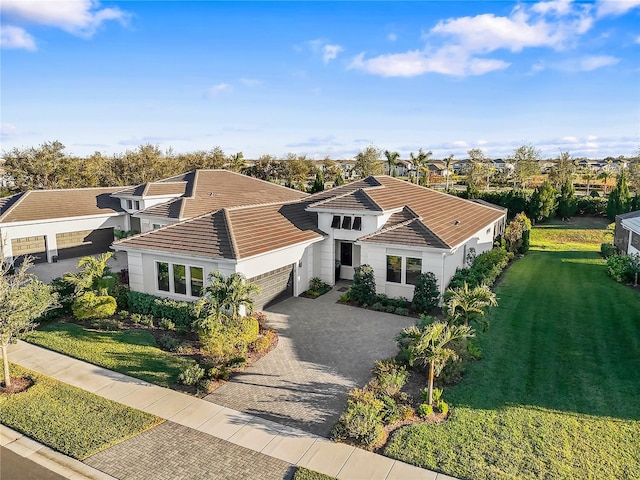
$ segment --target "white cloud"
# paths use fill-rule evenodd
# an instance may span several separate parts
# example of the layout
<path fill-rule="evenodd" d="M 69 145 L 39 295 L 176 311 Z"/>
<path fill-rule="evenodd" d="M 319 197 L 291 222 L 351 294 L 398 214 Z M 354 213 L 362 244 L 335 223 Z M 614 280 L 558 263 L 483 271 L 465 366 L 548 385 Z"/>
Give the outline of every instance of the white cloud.
<path fill-rule="evenodd" d="M 23 49 L 31 51 L 36 51 L 36 44 L 34 38 L 22 28 L 14 26 L 8 25 L 2 27 L 0 34 L 0 47 L 8 49 Z"/>
<path fill-rule="evenodd" d="M 5 0 L 2 3 L 2 16 L 11 23 L 28 24 L 36 24 L 59 28 L 75 35 L 86 37 L 91 37 L 102 23 L 109 21 L 117 21 L 124 25 L 128 20 L 130 15 L 116 7 L 100 8 L 99 2 L 95 0 L 75 0 L 55 1 L 37 0 L 39 1 Z"/>
<path fill-rule="evenodd" d="M 640 0 L 599 0 L 596 4 L 596 8 L 598 17 L 609 16 L 618 16 L 626 14 L 630 10 L 640 6 Z"/>
<path fill-rule="evenodd" d="M 212 99 L 226 92 L 227 92 L 231 91 L 231 87 L 229 84 L 223 83 L 219 83 L 221 84 L 214 85 L 210 87 L 207 91 L 207 94 L 208 98 Z"/>
<path fill-rule="evenodd" d="M 338 54 L 344 50 L 340 45 L 327 44 L 322 47 L 323 58 L 323 62 L 326 64 L 333 59 L 337 58 Z"/>
<path fill-rule="evenodd" d="M 398 39 L 397 34 L 393 33 L 389 33 L 387 36 L 388 40 L 392 42 L 394 42 Z"/>
<path fill-rule="evenodd" d="M 620 59 L 615 57 L 604 55 L 599 56 L 592 56 L 586 57 L 580 60 L 579 66 L 582 71 L 591 71 L 600 68 L 612 65 L 619 63 Z"/>
<path fill-rule="evenodd" d="M 3 138 L 9 138 L 15 136 L 18 132 L 18 130 L 16 126 L 12 124 L 8 123 L 5 123 L 0 125 L 0 136 Z"/>
<path fill-rule="evenodd" d="M 458 76 L 481 75 L 510 67 L 510 62 L 497 58 L 486 58 L 490 54 L 502 50 L 516 53 L 528 48 L 538 48 L 543 47 L 559 50 L 565 49 L 581 35 L 587 32 L 593 25 L 592 6 L 587 4 L 575 4 L 567 0 L 547 1 L 528 6 L 520 4 L 507 16 L 497 16 L 493 14 L 485 14 L 440 20 L 423 38 L 426 44 L 424 48 L 398 53 L 387 53 L 368 58 L 362 52 L 352 60 L 350 67 L 363 70 L 369 73 L 382 76 L 399 76 L 410 77 L 430 73 Z M 543 69 L 542 65 L 533 68 L 534 73 Z"/>
<path fill-rule="evenodd" d="M 261 85 L 262 83 L 260 80 L 247 78 L 241 78 L 240 81 L 242 84 L 248 87 L 257 87 Z"/>

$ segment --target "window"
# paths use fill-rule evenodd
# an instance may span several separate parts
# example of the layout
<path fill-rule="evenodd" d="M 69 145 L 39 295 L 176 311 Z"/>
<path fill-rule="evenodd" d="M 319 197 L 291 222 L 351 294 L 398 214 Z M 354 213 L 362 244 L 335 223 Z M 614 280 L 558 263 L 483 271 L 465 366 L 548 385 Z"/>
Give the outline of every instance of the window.
<path fill-rule="evenodd" d="M 347 230 L 351 229 L 352 218 L 348 216 L 344 216 L 342 222 L 342 229 L 347 229 Z"/>
<path fill-rule="evenodd" d="M 353 266 L 352 255 L 353 244 L 346 242 L 341 242 L 341 264 L 344 266 Z"/>
<path fill-rule="evenodd" d="M 331 227 L 332 228 L 336 229 L 340 228 L 340 216 L 335 215 L 332 220 Z"/>
<path fill-rule="evenodd" d="M 191 290 L 191 296 L 202 296 L 203 290 L 203 269 L 200 267 L 190 267 L 190 272 L 191 282 L 190 286 Z"/>
<path fill-rule="evenodd" d="M 161 225 L 159 224 L 153 224 L 152 227 L 153 229 L 157 229 L 161 227 Z"/>
<path fill-rule="evenodd" d="M 169 292 L 169 264 L 164 262 L 157 262 L 157 284 L 158 290 L 163 291 Z"/>
<path fill-rule="evenodd" d="M 181 264 L 173 264 L 166 262 L 156 262 L 157 267 L 157 290 L 182 295 L 196 297 L 202 296 L 204 288 L 203 285 L 204 275 L 202 267 L 188 266 Z"/>
<path fill-rule="evenodd" d="M 133 208 L 133 201 L 131 200 L 126 200 L 127 209 L 132 210 Z"/>
<path fill-rule="evenodd" d="M 174 293 L 186 295 L 187 291 L 186 274 L 186 267 L 183 265 L 173 264 Z"/>
<path fill-rule="evenodd" d="M 401 283 L 402 273 L 402 256 L 387 255 L 387 281 L 395 283 Z"/>
<path fill-rule="evenodd" d="M 405 283 L 408 284 L 415 285 L 417 281 L 418 276 L 422 273 L 422 260 L 419 258 L 414 258 L 406 257 L 406 278 Z"/>
<path fill-rule="evenodd" d="M 133 203 L 134 208 L 135 210 L 139 210 L 140 208 L 140 202 L 136 200 Z"/>
<path fill-rule="evenodd" d="M 353 230 L 361 231 L 362 222 L 362 218 L 360 217 L 355 217 L 353 220 Z"/>

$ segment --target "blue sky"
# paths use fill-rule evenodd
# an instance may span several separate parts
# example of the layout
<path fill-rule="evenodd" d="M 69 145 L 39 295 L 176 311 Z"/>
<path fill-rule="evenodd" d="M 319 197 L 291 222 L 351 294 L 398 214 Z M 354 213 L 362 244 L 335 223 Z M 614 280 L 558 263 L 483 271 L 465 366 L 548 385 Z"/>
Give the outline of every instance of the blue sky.
<path fill-rule="evenodd" d="M 118 153 L 149 142 L 181 153 L 220 145 L 227 154 L 242 151 L 248 159 L 267 153 L 281 157 L 291 152 L 317 158 L 349 158 L 368 145 L 399 151 L 403 158 L 422 147 L 438 158 L 452 154 L 462 159 L 470 148 L 482 148 L 490 158 L 507 157 L 517 146 L 530 142 L 550 158 L 562 151 L 595 158 L 635 154 L 640 146 L 640 0 L 516 2 L 499 1 L 347 2 L 290 2 L 48 1 L 2 0 L 1 125 L 2 150 L 35 145 L 51 140 L 60 140 L 71 154 Z"/>

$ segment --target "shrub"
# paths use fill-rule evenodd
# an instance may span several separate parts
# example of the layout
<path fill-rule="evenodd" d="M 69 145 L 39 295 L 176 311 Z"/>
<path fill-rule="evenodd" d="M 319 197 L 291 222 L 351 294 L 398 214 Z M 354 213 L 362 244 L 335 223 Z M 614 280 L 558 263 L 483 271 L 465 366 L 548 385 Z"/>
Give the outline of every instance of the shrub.
<path fill-rule="evenodd" d="M 479 285 L 484 284 L 491 286 L 500 274 L 513 258 L 513 253 L 509 252 L 503 248 L 498 247 L 476 256 L 471 267 L 457 270 L 451 280 L 448 288 L 452 289 L 462 287 L 466 281 L 470 288 L 474 288 Z"/>
<path fill-rule="evenodd" d="M 382 360 L 380 361 L 376 361 L 373 372 L 377 379 L 379 387 L 386 395 L 393 396 L 399 392 L 405 384 L 409 375 L 405 366 L 401 365 L 396 360 Z"/>
<path fill-rule="evenodd" d="M 410 313 L 408 308 L 402 307 L 396 307 L 394 313 L 397 315 L 404 316 L 408 316 L 409 314 Z"/>
<path fill-rule="evenodd" d="M 253 312 L 251 316 L 258 322 L 259 328 L 261 330 L 263 329 L 267 320 L 267 317 L 265 313 L 261 312 Z"/>
<path fill-rule="evenodd" d="M 369 265 L 365 264 L 355 268 L 353 282 L 350 288 L 350 298 L 354 301 L 361 305 L 370 305 L 375 302 L 376 296 L 376 288 L 373 268 Z"/>
<path fill-rule="evenodd" d="M 390 313 L 394 313 L 396 308 L 394 305 L 390 304 L 384 307 L 385 312 Z"/>
<path fill-rule="evenodd" d="M 607 198 L 600 197 L 597 191 L 593 190 L 590 197 L 581 197 L 577 198 L 576 211 L 577 215 L 583 215 L 606 216 Z"/>
<path fill-rule="evenodd" d="M 168 330 L 175 330 L 175 323 L 169 319 L 167 318 L 162 318 L 159 322 L 159 326 L 161 329 Z"/>
<path fill-rule="evenodd" d="M 350 295 L 347 291 L 347 293 L 342 294 L 339 299 L 340 302 L 343 303 L 348 303 L 350 300 Z"/>
<path fill-rule="evenodd" d="M 57 307 L 48 311 L 43 315 L 43 319 L 47 320 L 51 320 L 65 314 L 72 314 L 72 305 L 75 299 L 75 286 L 69 282 L 60 277 L 59 277 L 52 280 L 50 284 L 52 292 L 58 294 Z"/>
<path fill-rule="evenodd" d="M 129 287 L 125 284 L 119 283 L 115 283 L 109 288 L 108 293 L 116 299 L 117 304 L 119 309 L 124 309 L 128 308 L 129 302 Z"/>
<path fill-rule="evenodd" d="M 88 319 L 106 317 L 113 315 L 117 309 L 116 301 L 112 296 L 106 295 L 97 295 L 93 292 L 89 291 L 76 298 L 72 306 L 72 310 L 75 317 L 80 320 L 84 320 Z"/>
<path fill-rule="evenodd" d="M 209 378 L 203 378 L 198 381 L 197 386 L 197 391 L 200 392 L 208 394 L 212 392 L 215 389 L 216 383 L 215 381 Z"/>
<path fill-rule="evenodd" d="M 477 360 L 478 360 L 482 358 L 482 351 L 480 347 L 474 342 L 470 340 L 468 342 L 467 340 L 466 348 L 467 352 L 472 359 Z"/>
<path fill-rule="evenodd" d="M 449 407 L 447 403 L 441 400 L 441 401 L 438 402 L 437 407 L 437 408 L 441 414 L 447 415 L 449 410 Z"/>
<path fill-rule="evenodd" d="M 109 331 L 117 331 L 122 329 L 124 325 L 122 321 L 111 319 L 95 319 L 90 322 L 90 327 L 95 329 Z"/>
<path fill-rule="evenodd" d="M 265 336 L 260 336 L 253 344 L 253 348 L 257 353 L 262 354 L 268 351 L 271 346 L 271 342 L 269 338 Z"/>
<path fill-rule="evenodd" d="M 615 245 L 608 243 L 602 243 L 601 246 L 600 250 L 601 254 L 604 258 L 608 258 L 612 256 L 617 254 L 617 249 Z"/>
<path fill-rule="evenodd" d="M 195 385 L 203 378 L 205 374 L 205 370 L 198 365 L 198 364 L 194 362 L 186 367 L 179 375 L 178 379 L 180 383 L 190 386 Z"/>
<path fill-rule="evenodd" d="M 613 255 L 608 258 L 606 262 L 607 268 L 607 272 L 611 278 L 620 283 L 630 283 L 635 281 L 635 276 L 640 273 L 640 255 Z"/>
<path fill-rule="evenodd" d="M 309 285 L 309 289 L 313 291 L 318 292 L 319 296 L 325 293 L 331 289 L 331 288 L 327 283 L 323 281 L 318 277 L 313 277 L 310 281 Z"/>
<path fill-rule="evenodd" d="M 173 352 L 177 351 L 180 345 L 180 341 L 174 337 L 167 335 L 162 335 L 157 341 L 159 347 L 164 350 Z"/>
<path fill-rule="evenodd" d="M 392 424 L 402 419 L 402 415 L 400 411 L 399 407 L 397 403 L 392 397 L 386 395 L 381 398 L 384 405 L 382 411 L 382 418 L 383 424 Z"/>
<path fill-rule="evenodd" d="M 212 379 L 228 381 L 231 374 L 231 370 L 227 366 L 223 364 L 212 368 L 208 371 L 207 376 Z"/>
<path fill-rule="evenodd" d="M 425 418 L 433 414 L 433 406 L 427 403 L 423 403 L 419 405 L 417 409 L 417 413 L 420 417 Z"/>
<path fill-rule="evenodd" d="M 416 283 L 412 302 L 412 306 L 415 311 L 419 313 L 424 313 L 429 312 L 438 306 L 440 297 L 440 293 L 438 289 L 437 280 L 435 276 L 432 272 L 427 272 L 419 275 Z"/>
<path fill-rule="evenodd" d="M 124 320 L 128 318 L 129 316 L 129 312 L 125 310 L 122 310 L 118 312 L 118 317 L 122 320 Z"/>
<path fill-rule="evenodd" d="M 133 323 L 138 323 L 144 326 L 151 327 L 155 326 L 154 325 L 153 317 L 150 315 L 138 315 L 135 321 L 133 317 L 137 314 L 132 315 L 132 317 Z"/>
<path fill-rule="evenodd" d="M 250 317 L 242 317 L 237 319 L 231 320 L 227 324 L 220 321 L 215 321 L 210 324 L 209 328 L 200 332 L 200 339 L 203 344 L 203 350 L 210 355 L 219 358 L 229 358 L 235 354 L 244 355 L 250 345 L 258 339 L 259 331 L 258 321 L 254 318 Z"/>
<path fill-rule="evenodd" d="M 409 405 L 403 404 L 398 407 L 401 420 L 407 420 L 413 417 L 416 413 L 413 407 Z"/>
<path fill-rule="evenodd" d="M 375 302 L 371 307 L 372 310 L 377 311 L 383 311 L 385 310 L 385 306 L 380 302 Z"/>
<path fill-rule="evenodd" d="M 183 302 L 162 298 L 139 292 L 130 291 L 128 294 L 128 308 L 133 313 L 148 315 L 159 318 L 165 318 L 169 319 L 179 326 L 191 327 L 193 321 L 197 319 L 199 314 L 197 306 L 191 302 Z"/>
<path fill-rule="evenodd" d="M 237 356 L 228 360 L 225 364 L 225 366 L 232 370 L 238 370 L 243 369 L 246 365 L 246 358 L 242 356 Z"/>
<path fill-rule="evenodd" d="M 364 402 L 349 400 L 347 409 L 341 416 L 337 425 L 334 431 L 334 438 L 339 439 L 349 439 L 366 448 L 372 448 L 381 442 L 384 438 L 384 433 L 382 421 L 382 402 L 378 405 L 368 402 Z"/>

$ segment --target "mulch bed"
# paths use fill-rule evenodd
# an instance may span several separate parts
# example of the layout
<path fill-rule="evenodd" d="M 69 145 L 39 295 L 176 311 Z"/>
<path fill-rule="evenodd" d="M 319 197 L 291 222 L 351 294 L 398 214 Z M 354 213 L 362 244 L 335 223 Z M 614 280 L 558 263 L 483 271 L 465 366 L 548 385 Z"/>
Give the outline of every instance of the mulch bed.
<path fill-rule="evenodd" d="M 5 386 L 5 382 L 0 382 L 0 394 L 14 394 L 19 393 L 25 391 L 29 388 L 34 384 L 33 380 L 27 377 L 18 377 L 16 378 L 11 378 L 11 385 L 8 387 Z"/>

